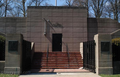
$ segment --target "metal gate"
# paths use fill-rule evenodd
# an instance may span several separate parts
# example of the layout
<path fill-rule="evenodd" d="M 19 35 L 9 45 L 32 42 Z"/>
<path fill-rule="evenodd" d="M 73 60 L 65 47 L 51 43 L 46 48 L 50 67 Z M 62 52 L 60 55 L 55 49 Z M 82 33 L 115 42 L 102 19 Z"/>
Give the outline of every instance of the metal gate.
<path fill-rule="evenodd" d="M 95 41 L 94 40 L 92 41 L 83 42 L 83 68 L 86 69 L 91 70 L 89 71 L 95 72 Z"/>
<path fill-rule="evenodd" d="M 1 42 L 0 40 L 0 61 L 5 61 L 5 41 L 3 41 Z"/>
<path fill-rule="evenodd" d="M 114 41 L 114 43 L 112 43 L 112 51 L 113 57 L 112 55 L 113 59 L 113 74 L 120 74 L 120 43 L 118 41 Z"/>

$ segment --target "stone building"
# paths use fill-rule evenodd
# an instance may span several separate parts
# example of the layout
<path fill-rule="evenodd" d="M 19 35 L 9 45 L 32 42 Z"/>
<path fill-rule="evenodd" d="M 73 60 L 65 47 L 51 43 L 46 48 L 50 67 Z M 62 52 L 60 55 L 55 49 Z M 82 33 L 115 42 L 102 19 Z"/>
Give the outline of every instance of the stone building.
<path fill-rule="evenodd" d="M 38 6 L 40 7 L 32 6 L 28 6 L 27 15 L 27 17 L 12 17 L 0 18 L 0 33 L 5 34 L 3 35 L 10 34 L 22 34 L 24 39 L 30 42 L 34 42 L 35 44 L 35 52 L 47 52 L 48 45 L 49 43 L 49 52 L 58 52 L 56 51 L 63 52 L 68 52 L 66 51 L 73 52 L 80 52 L 80 43 L 83 42 L 93 40 L 95 35 L 99 33 L 105 34 L 106 33 L 111 33 L 119 29 L 120 28 L 120 24 L 116 21 L 108 18 L 87 18 L 87 9 L 83 7 L 74 7 L 50 6 Z"/>
<path fill-rule="evenodd" d="M 27 13 L 27 17 L 14 17 L 0 18 L 0 32 L 4 34 L 11 33 L 16 33 L 23 34 L 24 39 L 33 42 L 35 42 L 35 51 L 38 52 L 46 52 L 46 49 L 48 45 L 49 42 L 50 46 L 50 52 L 54 51 L 54 46 L 59 48 L 55 51 L 59 51 L 65 52 L 66 50 L 66 46 L 64 45 L 68 44 L 70 53 L 71 52 L 79 52 L 79 43 L 82 42 L 89 40 L 93 40 L 94 35 L 100 33 L 110 33 L 118 29 L 119 29 L 119 23 L 116 21 L 111 19 L 103 18 L 98 19 L 94 18 L 87 18 L 87 12 L 86 8 L 82 7 L 65 7 L 43 6 L 39 7 L 29 6 L 28 9 Z M 56 40 L 57 37 L 60 38 Z M 58 41 L 57 45 L 56 42 L 57 41 Z M 55 39 L 56 41 L 54 41 Z"/>

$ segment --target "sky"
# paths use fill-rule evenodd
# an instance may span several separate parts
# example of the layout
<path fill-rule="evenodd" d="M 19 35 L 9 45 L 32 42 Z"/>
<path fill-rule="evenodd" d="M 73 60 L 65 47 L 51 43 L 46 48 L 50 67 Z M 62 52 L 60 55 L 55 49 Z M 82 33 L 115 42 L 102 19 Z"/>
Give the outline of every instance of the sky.
<path fill-rule="evenodd" d="M 65 4 L 65 0 L 57 0 L 57 6 L 61 6 Z M 54 5 L 55 7 L 55 0 L 48 0 L 48 3 Z"/>

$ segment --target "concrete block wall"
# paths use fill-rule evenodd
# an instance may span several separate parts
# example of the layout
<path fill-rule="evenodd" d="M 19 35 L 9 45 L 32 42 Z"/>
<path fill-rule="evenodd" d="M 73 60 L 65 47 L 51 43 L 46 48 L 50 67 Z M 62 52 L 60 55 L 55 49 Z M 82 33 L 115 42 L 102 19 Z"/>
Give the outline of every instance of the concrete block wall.
<path fill-rule="evenodd" d="M 88 18 L 87 21 L 88 25 L 87 23 L 88 36 L 88 39 L 89 41 L 94 39 L 94 35 L 98 34 L 98 26 L 97 19 L 95 18 Z"/>
<path fill-rule="evenodd" d="M 120 29 L 117 30 L 111 33 L 112 39 L 117 38 L 119 38 L 120 36 Z"/>
<path fill-rule="evenodd" d="M 107 18 L 99 18 L 98 20 L 97 18 L 98 24 L 98 33 L 102 33 L 106 34 L 107 33 L 111 33 L 119 29 L 120 27 L 120 23 L 118 23 L 118 21 Z"/>
<path fill-rule="evenodd" d="M 22 72 L 22 44 L 23 36 L 20 34 L 7 34 L 6 37 L 5 51 L 5 62 L 4 73 L 9 74 L 13 73 L 14 74 L 21 74 Z M 9 47 L 9 41 L 17 41 L 18 43 L 18 49 L 15 51 L 10 51 L 9 49 L 10 45 Z"/>
<path fill-rule="evenodd" d="M 94 39 L 96 44 L 95 49 L 95 60 L 96 74 L 113 74 L 113 66 L 112 63 L 113 65 L 112 60 L 112 49 L 111 45 L 112 47 L 111 39 L 111 35 L 109 34 L 99 34 L 95 35 Z M 102 51 L 101 42 L 109 42 L 109 43 L 108 47 L 111 48 L 107 51 Z"/>
<path fill-rule="evenodd" d="M 49 43 L 49 47 L 50 53 L 52 50 L 52 34 L 61 33 L 62 35 L 62 51 L 65 52 L 66 52 L 66 42 L 68 45 L 69 51 L 73 52 L 78 51 L 79 53 L 80 49 L 80 42 L 87 41 L 87 11 L 86 9 L 81 7 L 82 8 L 74 7 L 28 7 L 27 29 L 29 30 L 27 32 L 28 36 L 26 40 L 35 42 L 35 51 L 38 52 L 46 52 L 47 50 L 48 43 Z M 52 25 L 59 25 L 61 27 L 50 27 L 51 25 L 49 24 L 47 24 L 47 34 L 45 37 L 44 32 L 44 26 L 45 21 L 42 19 L 44 18 L 52 23 Z"/>
<path fill-rule="evenodd" d="M 94 35 L 100 33 L 111 33 L 120 28 L 120 24 L 116 21 L 111 19 L 99 18 L 101 19 L 91 18 L 87 18 L 87 12 L 86 8 L 80 7 L 58 7 L 50 6 L 52 7 L 42 6 L 38 7 L 30 6 L 29 8 L 28 6 L 27 17 L 14 17 L 0 18 L 0 33 L 5 34 L 10 33 L 14 33 L 23 34 L 25 40 L 33 42 L 35 42 L 35 51 L 38 52 L 46 52 L 47 50 L 48 42 L 50 46 L 49 47 L 50 53 L 52 50 L 52 34 L 57 33 L 61 33 L 62 35 L 62 50 L 63 52 L 66 51 L 66 43 L 68 44 L 69 50 L 70 51 L 80 51 L 80 44 L 78 43 L 83 42 L 88 40 L 92 40 L 94 39 Z M 54 27 L 51 27 L 51 26 L 48 22 L 47 25 L 47 34 L 48 35 L 44 36 L 44 26 L 45 22 L 43 19 L 44 17 L 47 21 L 48 19 Z M 56 25 L 60 25 L 57 27 L 55 27 Z"/>
<path fill-rule="evenodd" d="M 0 73 L 4 73 L 5 61 L 0 61 Z"/>
<path fill-rule="evenodd" d="M 27 25 L 26 20 L 26 18 L 22 17 L 6 17 L 8 18 L 4 17 L 2 18 L 0 18 L 0 33 L 5 34 L 5 35 L 10 33 L 14 33 L 23 34 L 26 38 L 27 34 L 26 33 L 27 30 L 26 26 L 27 27 L 26 23 Z"/>
<path fill-rule="evenodd" d="M 94 18 L 88 18 L 88 22 L 87 20 L 88 24 L 88 29 L 87 27 L 88 31 L 88 40 L 93 40 L 94 39 L 94 35 L 100 33 L 104 34 L 109 33 L 111 33 L 119 29 L 120 29 L 120 23 L 119 23 L 116 21 L 112 19 L 106 18 L 96 18 L 98 19 Z"/>

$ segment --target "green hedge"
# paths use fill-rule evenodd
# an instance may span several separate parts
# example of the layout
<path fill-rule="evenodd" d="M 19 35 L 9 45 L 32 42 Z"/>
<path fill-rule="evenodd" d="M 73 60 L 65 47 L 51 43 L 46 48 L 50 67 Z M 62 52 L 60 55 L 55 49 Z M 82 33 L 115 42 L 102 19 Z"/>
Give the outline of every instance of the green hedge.
<path fill-rule="evenodd" d="M 112 39 L 112 43 L 118 46 L 120 46 L 120 37 L 118 38 Z"/>
<path fill-rule="evenodd" d="M 5 37 L 0 35 L 0 42 L 5 42 Z"/>
<path fill-rule="evenodd" d="M 0 77 L 20 77 L 18 75 L 6 74 L 0 74 Z"/>
<path fill-rule="evenodd" d="M 120 77 L 120 74 L 116 75 L 118 74 L 114 75 L 104 75 L 102 74 L 99 76 L 104 77 Z"/>

